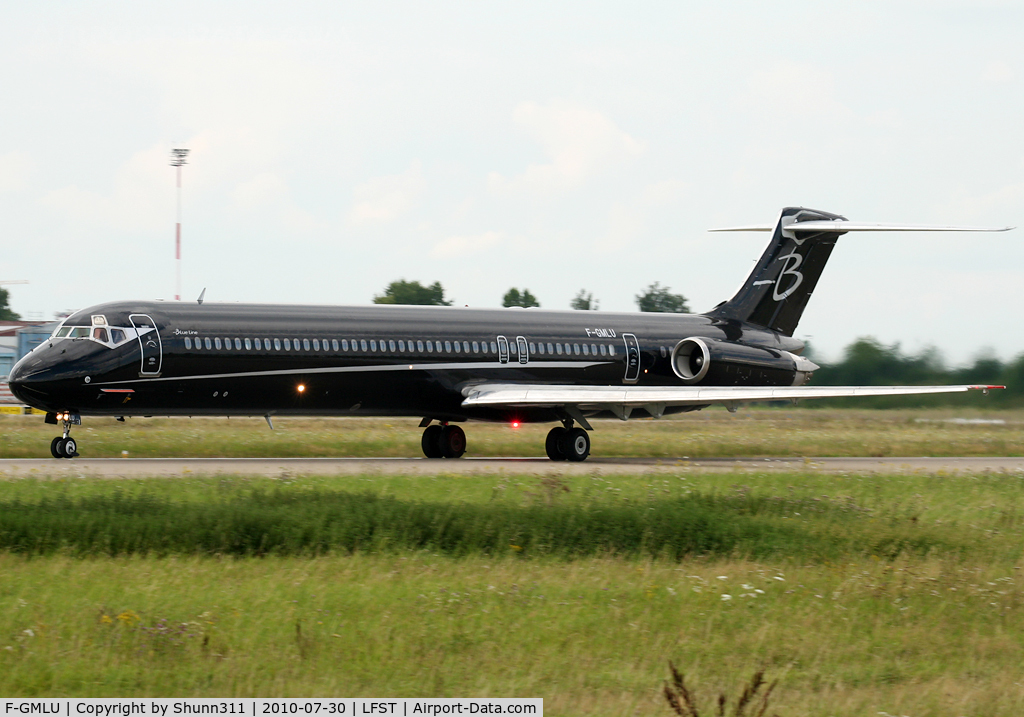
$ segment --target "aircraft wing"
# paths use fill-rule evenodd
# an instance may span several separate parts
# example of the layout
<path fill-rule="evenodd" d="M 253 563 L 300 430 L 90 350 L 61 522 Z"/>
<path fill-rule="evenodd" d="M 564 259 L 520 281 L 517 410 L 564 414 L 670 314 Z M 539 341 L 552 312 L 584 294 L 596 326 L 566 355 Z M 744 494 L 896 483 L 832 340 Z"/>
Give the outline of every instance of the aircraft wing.
<path fill-rule="evenodd" d="M 702 406 L 722 404 L 730 408 L 753 402 L 842 397 L 913 395 L 965 392 L 971 390 L 986 391 L 1005 387 L 987 385 L 901 386 L 608 386 L 485 383 L 464 388 L 464 406 L 524 407 L 570 407 L 584 411 L 603 410 L 611 411 L 624 420 L 633 408 L 641 408 L 657 418 L 669 406 Z"/>

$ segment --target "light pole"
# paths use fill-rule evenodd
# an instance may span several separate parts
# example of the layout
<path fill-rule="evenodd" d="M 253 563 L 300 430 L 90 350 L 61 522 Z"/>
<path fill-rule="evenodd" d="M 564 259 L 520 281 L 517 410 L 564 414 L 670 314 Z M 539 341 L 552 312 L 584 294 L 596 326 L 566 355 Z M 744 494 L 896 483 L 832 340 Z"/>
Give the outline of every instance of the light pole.
<path fill-rule="evenodd" d="M 177 201 L 175 244 L 176 272 L 176 281 L 175 300 L 180 301 L 181 297 L 181 206 L 182 166 L 186 164 L 186 158 L 190 150 L 182 148 L 172 149 L 170 165 L 176 167 Z"/>

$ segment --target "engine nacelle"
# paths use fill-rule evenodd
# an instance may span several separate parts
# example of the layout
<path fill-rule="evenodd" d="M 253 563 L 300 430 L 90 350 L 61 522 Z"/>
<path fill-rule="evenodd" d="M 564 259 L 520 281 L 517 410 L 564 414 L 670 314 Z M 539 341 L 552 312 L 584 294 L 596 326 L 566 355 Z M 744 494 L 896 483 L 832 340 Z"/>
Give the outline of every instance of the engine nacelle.
<path fill-rule="evenodd" d="M 784 351 L 701 337 L 690 337 L 680 341 L 673 349 L 670 358 L 672 371 L 686 384 L 725 385 L 804 385 L 818 366 L 806 358 Z"/>

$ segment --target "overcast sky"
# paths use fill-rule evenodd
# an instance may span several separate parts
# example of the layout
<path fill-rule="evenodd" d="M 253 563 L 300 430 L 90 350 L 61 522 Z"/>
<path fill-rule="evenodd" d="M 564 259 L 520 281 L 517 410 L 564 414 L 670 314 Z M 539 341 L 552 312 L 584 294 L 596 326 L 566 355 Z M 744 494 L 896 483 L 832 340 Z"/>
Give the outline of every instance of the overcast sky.
<path fill-rule="evenodd" d="M 167 161 L 171 147 L 189 147 L 183 194 L 183 298 L 193 300 L 205 286 L 208 300 L 364 304 L 396 278 L 442 283 L 457 304 L 497 307 L 509 286 L 530 288 L 545 308 L 565 308 L 581 287 L 593 292 L 602 310 L 635 311 L 634 295 L 655 280 L 685 295 L 697 312 L 730 297 L 763 249 L 764 234 L 707 234 L 711 226 L 772 222 L 783 205 L 803 205 L 865 221 L 1024 225 L 1024 4 L 1007 2 L 695 3 L 444 3 L 5 2 L 0 30 L 0 280 L 28 279 L 28 286 L 9 286 L 14 310 L 33 318 L 116 299 L 174 297 L 175 176 Z M 1005 359 L 1024 351 L 1024 228 L 1004 234 L 861 234 L 842 237 L 797 331 L 827 357 L 867 334 L 912 351 L 936 344 L 952 362 L 965 362 L 988 348 Z"/>

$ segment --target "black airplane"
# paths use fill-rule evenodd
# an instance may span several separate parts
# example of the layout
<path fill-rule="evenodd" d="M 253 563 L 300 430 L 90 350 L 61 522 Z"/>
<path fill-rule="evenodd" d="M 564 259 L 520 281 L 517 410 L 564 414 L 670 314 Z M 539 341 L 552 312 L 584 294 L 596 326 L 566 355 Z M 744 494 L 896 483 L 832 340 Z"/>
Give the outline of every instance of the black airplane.
<path fill-rule="evenodd" d="M 378 305 L 340 306 L 233 304 L 128 301 L 101 304 L 69 315 L 48 339 L 17 363 L 10 373 L 10 391 L 24 403 L 47 412 L 46 422 L 64 427 L 50 445 L 54 458 L 77 457 L 77 444 L 69 432 L 85 416 L 264 416 L 272 428 L 272 416 L 421 416 L 423 453 L 428 457 L 458 458 L 466 452 L 466 433 L 456 424 L 467 420 L 559 423 L 547 435 L 545 449 L 551 460 L 584 461 L 590 453 L 590 417 L 660 416 L 723 404 L 731 410 L 747 402 L 812 398 L 942 393 L 994 388 L 990 386 L 815 387 L 806 385 L 817 365 L 800 355 L 805 345 L 792 335 L 839 236 L 855 231 L 1004 231 L 1010 228 L 930 227 L 855 223 L 838 215 L 802 208 L 785 208 L 774 225 L 729 228 L 718 231 L 771 231 L 771 242 L 736 296 L 705 313 L 696 315 Z"/>

